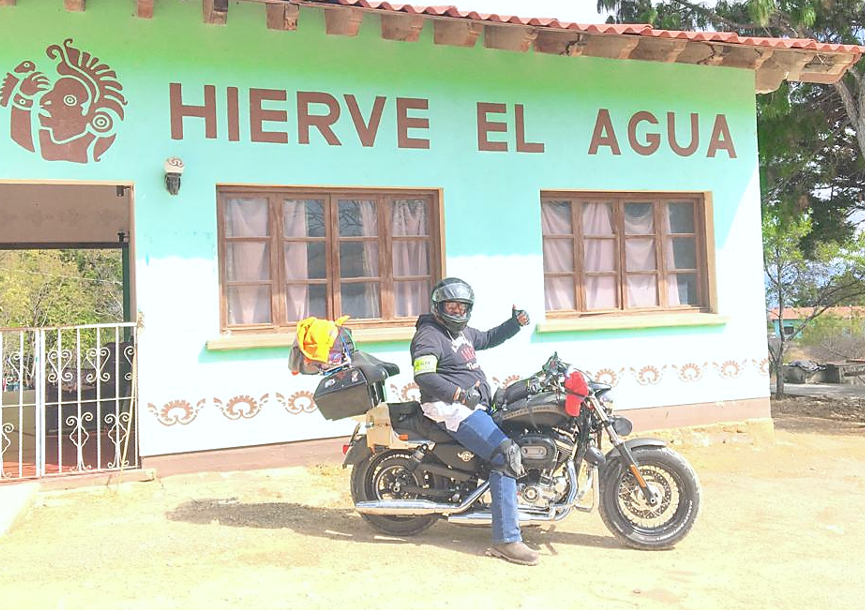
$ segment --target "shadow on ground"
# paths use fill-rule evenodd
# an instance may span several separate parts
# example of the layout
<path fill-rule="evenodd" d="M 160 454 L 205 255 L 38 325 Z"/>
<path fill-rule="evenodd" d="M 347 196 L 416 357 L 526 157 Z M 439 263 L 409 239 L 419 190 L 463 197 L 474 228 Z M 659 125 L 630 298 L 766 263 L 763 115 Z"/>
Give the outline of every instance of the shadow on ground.
<path fill-rule="evenodd" d="M 243 503 L 233 498 L 206 498 L 186 502 L 165 514 L 169 520 L 204 525 L 274 529 L 287 529 L 304 536 L 316 536 L 334 540 L 345 540 L 386 545 L 391 544 L 429 544 L 479 555 L 489 546 L 489 528 L 459 526 L 442 521 L 418 536 L 403 538 L 378 533 L 353 510 L 312 506 L 289 502 Z M 550 554 L 556 554 L 555 544 L 575 545 L 607 549 L 626 548 L 612 536 L 602 536 L 561 531 L 556 528 L 524 527 L 523 534 L 526 543 L 535 548 L 545 547 Z M 569 518 L 580 519 L 579 514 L 572 514 Z"/>

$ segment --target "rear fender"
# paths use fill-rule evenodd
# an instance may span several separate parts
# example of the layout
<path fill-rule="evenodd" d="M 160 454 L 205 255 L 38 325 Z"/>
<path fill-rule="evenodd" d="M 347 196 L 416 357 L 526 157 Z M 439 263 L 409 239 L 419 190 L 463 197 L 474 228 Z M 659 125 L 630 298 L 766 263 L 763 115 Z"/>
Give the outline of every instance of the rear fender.
<path fill-rule="evenodd" d="M 354 438 L 345 456 L 342 466 L 345 468 L 349 466 L 355 466 L 372 454 L 372 450 L 368 447 L 366 437 L 362 435 Z"/>

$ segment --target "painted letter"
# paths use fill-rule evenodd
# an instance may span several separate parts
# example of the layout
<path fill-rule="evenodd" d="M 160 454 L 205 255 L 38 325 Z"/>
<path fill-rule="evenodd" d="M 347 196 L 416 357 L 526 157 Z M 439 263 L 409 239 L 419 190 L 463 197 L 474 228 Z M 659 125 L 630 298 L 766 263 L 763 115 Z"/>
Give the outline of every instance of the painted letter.
<path fill-rule="evenodd" d="M 329 94 L 321 92 L 303 92 L 297 91 L 298 142 L 302 144 L 310 144 L 309 133 L 311 125 L 316 127 L 329 145 L 340 147 L 341 143 L 330 127 L 338 120 L 340 113 L 340 108 L 337 100 Z M 328 108 L 328 113 L 324 115 L 309 115 L 309 107 L 311 103 L 325 104 Z"/>
<path fill-rule="evenodd" d="M 516 148 L 517 152 L 538 153 L 543 153 L 545 148 L 544 143 L 527 143 L 525 140 L 524 113 L 524 106 L 521 104 L 516 104 L 515 108 Z"/>
<path fill-rule="evenodd" d="M 507 152 L 507 142 L 490 142 L 488 139 L 488 132 L 507 132 L 507 123 L 487 121 L 487 113 L 494 113 L 501 114 L 506 112 L 506 105 L 498 103 L 486 103 L 478 102 L 477 107 L 478 151 L 494 151 Z"/>
<path fill-rule="evenodd" d="M 288 133 L 279 131 L 275 132 L 263 131 L 263 121 L 287 122 L 287 112 L 284 110 L 262 109 L 262 101 L 287 101 L 286 92 L 282 90 L 258 89 L 250 89 L 249 95 L 250 99 L 250 138 L 252 142 L 288 143 Z"/>
<path fill-rule="evenodd" d="M 688 147 L 681 147 L 676 140 L 675 129 L 675 113 L 668 111 L 667 116 L 668 141 L 672 150 L 678 155 L 687 157 L 693 154 L 697 149 L 699 145 L 699 122 L 697 113 L 690 113 L 691 138 Z"/>
<path fill-rule="evenodd" d="M 178 83 L 170 83 L 170 123 L 172 139 L 183 140 L 183 117 L 196 117 L 205 119 L 205 137 L 209 139 L 215 139 L 217 135 L 216 108 L 216 91 L 214 85 L 204 85 L 204 105 L 200 106 L 182 104 L 182 85 Z"/>
<path fill-rule="evenodd" d="M 426 117 L 408 117 L 408 111 L 413 109 L 422 110 L 427 110 L 429 103 L 427 99 L 412 98 L 396 98 L 397 114 L 397 126 L 398 138 L 397 143 L 399 148 L 430 149 L 430 143 L 428 139 L 424 138 L 410 138 L 408 135 L 408 129 L 412 128 L 421 129 L 429 129 L 429 119 Z"/>
<path fill-rule="evenodd" d="M 364 123 L 363 117 L 359 107 L 355 96 L 350 94 L 345 94 L 345 99 L 359 138 L 363 147 L 373 147 L 382 116 L 386 98 L 382 96 L 376 96 L 368 123 Z"/>
<path fill-rule="evenodd" d="M 631 148 L 640 155 L 650 155 L 657 151 L 659 147 L 661 138 L 659 134 L 655 133 L 646 133 L 645 137 L 647 144 L 643 145 L 637 141 L 637 125 L 641 122 L 647 122 L 653 125 L 658 125 L 658 120 L 654 115 L 647 111 L 639 111 L 632 116 L 628 125 L 628 137 Z"/>
<path fill-rule="evenodd" d="M 227 87 L 227 113 L 228 135 L 229 141 L 238 142 L 240 138 L 239 125 L 239 101 L 238 88 L 234 87 Z"/>
<path fill-rule="evenodd" d="M 592 138 L 588 152 L 591 155 L 597 154 L 599 146 L 609 146 L 612 154 L 616 155 L 620 155 L 621 153 L 612 124 L 608 109 L 599 109 L 594 128 Z"/>
<path fill-rule="evenodd" d="M 725 115 L 719 113 L 716 117 L 707 152 L 707 157 L 714 157 L 717 151 L 722 149 L 727 151 L 730 158 L 736 158 L 736 153 L 726 120 Z"/>

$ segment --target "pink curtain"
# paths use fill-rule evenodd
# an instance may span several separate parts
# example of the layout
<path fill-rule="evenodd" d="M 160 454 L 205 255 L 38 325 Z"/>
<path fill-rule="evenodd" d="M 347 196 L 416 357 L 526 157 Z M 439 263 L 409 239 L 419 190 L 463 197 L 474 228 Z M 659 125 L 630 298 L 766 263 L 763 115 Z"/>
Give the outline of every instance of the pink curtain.
<path fill-rule="evenodd" d="M 404 277 L 430 276 L 428 247 L 427 239 L 416 240 L 395 240 L 392 247 L 394 286 L 394 309 L 396 317 L 413 317 L 428 311 L 428 298 L 431 287 L 428 280 L 399 280 Z M 391 210 L 391 228 L 393 237 L 424 237 L 428 236 L 427 219 L 427 205 L 425 199 L 403 199 L 394 201 Z"/>
<path fill-rule="evenodd" d="M 543 263 L 545 272 L 554 273 L 573 273 L 573 245 L 571 219 L 571 202 L 543 202 L 541 212 L 543 243 Z M 576 309 L 573 274 L 569 277 L 547 277 L 545 281 L 545 306 L 547 311 L 558 310 L 572 310 Z M 564 239 L 553 239 L 552 235 L 561 235 L 568 237 Z"/>
<path fill-rule="evenodd" d="M 340 256 L 341 278 L 362 278 L 379 276 L 378 254 L 378 240 L 348 241 L 340 240 Z M 339 215 L 340 237 L 378 237 L 377 207 L 376 200 L 340 200 L 338 211 Z M 362 282 L 341 282 L 342 313 L 357 318 L 381 318 L 379 293 L 380 285 L 378 280 Z"/>
<path fill-rule="evenodd" d="M 305 242 L 293 242 L 289 241 L 284 244 L 284 260 L 286 279 L 289 283 L 286 287 L 286 303 L 288 320 L 300 320 L 310 316 L 309 287 L 305 284 L 292 284 L 291 280 L 304 280 L 309 279 L 308 261 L 309 257 L 309 244 Z M 284 200 L 283 205 L 283 216 L 284 234 L 286 238 L 308 236 L 307 217 L 307 205 L 305 201 L 295 200 Z"/>
<path fill-rule="evenodd" d="M 665 249 L 664 253 L 667 271 L 682 269 L 694 270 L 694 273 L 667 273 L 667 289 L 668 305 L 673 306 L 685 304 L 693 304 L 689 298 L 691 290 L 696 291 L 696 246 L 694 218 L 694 204 L 690 202 L 668 202 L 664 209 L 665 223 Z M 676 234 L 687 234 L 684 236 L 676 236 Z"/>
<path fill-rule="evenodd" d="M 653 203 L 626 203 L 624 217 L 626 240 L 625 244 L 627 304 L 628 308 L 658 306 L 657 278 L 655 274 L 639 274 L 630 272 L 653 271 L 657 269 L 654 233 Z M 633 235 L 638 235 L 641 237 L 629 237 Z"/>
<path fill-rule="evenodd" d="M 227 200 L 224 212 L 226 238 L 261 238 L 257 240 L 241 241 L 226 240 L 226 282 L 245 282 L 270 281 L 269 214 L 267 198 L 234 198 Z M 228 323 L 232 325 L 263 323 L 271 323 L 271 290 L 269 286 L 250 286 L 228 286 L 226 290 L 228 305 Z"/>
<path fill-rule="evenodd" d="M 583 204 L 582 219 L 584 242 L 584 270 L 586 274 L 586 310 L 614 309 L 618 307 L 618 297 L 616 269 L 616 241 L 613 226 L 613 207 L 611 202 L 588 202 Z M 605 273 L 609 275 L 587 275 L 591 273 Z"/>

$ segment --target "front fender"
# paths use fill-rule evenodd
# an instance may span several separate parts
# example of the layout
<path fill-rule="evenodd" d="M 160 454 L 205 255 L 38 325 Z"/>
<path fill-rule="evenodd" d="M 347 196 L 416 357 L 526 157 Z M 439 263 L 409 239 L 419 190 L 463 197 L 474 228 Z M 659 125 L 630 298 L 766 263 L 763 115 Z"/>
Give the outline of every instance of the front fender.
<path fill-rule="evenodd" d="M 648 438 L 635 438 L 627 440 L 623 443 L 627 448 L 627 449 L 632 451 L 637 448 L 646 447 L 654 447 L 661 448 L 666 446 L 666 442 L 660 439 Z M 623 459 L 623 457 L 620 453 L 618 448 L 614 446 L 605 456 L 606 464 L 611 465 L 615 461 L 619 461 Z"/>
<path fill-rule="evenodd" d="M 366 438 L 365 436 L 361 436 L 354 438 L 345 456 L 342 466 L 345 468 L 349 466 L 355 466 L 368 457 L 372 452 L 367 445 Z"/>

